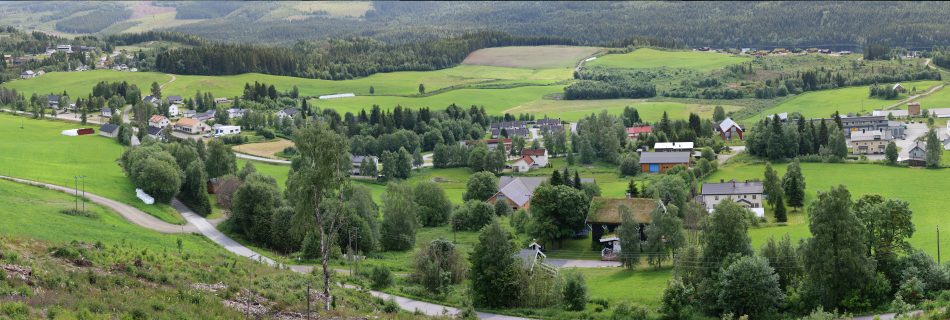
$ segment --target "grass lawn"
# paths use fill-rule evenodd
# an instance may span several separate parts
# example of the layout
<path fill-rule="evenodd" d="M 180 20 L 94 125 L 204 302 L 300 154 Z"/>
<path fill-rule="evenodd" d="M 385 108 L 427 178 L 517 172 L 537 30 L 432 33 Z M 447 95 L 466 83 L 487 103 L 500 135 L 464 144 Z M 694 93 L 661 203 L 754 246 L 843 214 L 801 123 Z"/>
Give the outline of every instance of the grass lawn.
<path fill-rule="evenodd" d="M 620 268 L 599 268 L 566 270 L 563 272 L 579 272 L 584 276 L 588 289 L 588 296 L 592 299 L 598 298 L 607 299 L 612 307 L 624 301 L 638 304 L 657 309 L 661 304 L 662 294 L 672 276 L 672 268 L 664 267 L 657 270 L 650 268 L 641 268 L 633 271 Z"/>
<path fill-rule="evenodd" d="M 114 140 L 97 135 L 72 137 L 61 135 L 62 130 L 80 128 L 78 124 L 58 121 L 38 120 L 4 114 L 0 114 L 0 158 L 0 174 L 65 186 L 75 186 L 75 176 L 86 176 L 86 191 L 134 206 L 167 222 L 181 224 L 185 222 L 169 205 L 147 205 L 135 197 L 135 189 L 117 162 L 124 148 Z"/>
<path fill-rule="evenodd" d="M 646 48 L 642 48 L 629 53 L 605 55 L 587 63 L 588 66 L 601 66 L 611 68 L 623 68 L 627 69 L 644 68 L 657 68 L 662 67 L 691 69 L 701 71 L 710 71 L 720 69 L 726 66 L 751 60 L 750 58 L 712 52 L 686 51 L 668 51 Z"/>
<path fill-rule="evenodd" d="M 572 68 L 581 60 L 592 55 L 602 49 L 595 47 L 567 46 L 513 46 L 509 47 L 500 47 L 481 49 L 471 53 L 462 63 L 466 65 L 478 65 L 525 68 L 537 69 L 542 68 Z"/>
<path fill-rule="evenodd" d="M 842 185 L 847 186 L 854 200 L 865 194 L 879 194 L 885 197 L 907 201 L 913 211 L 913 221 L 917 229 L 910 242 L 916 248 L 921 249 L 931 255 L 936 256 L 937 241 L 935 228 L 940 225 L 946 229 L 950 227 L 945 218 L 945 210 L 950 203 L 946 198 L 934 193 L 933 190 L 944 190 L 950 187 L 950 169 L 931 170 L 915 168 L 902 168 L 871 164 L 838 164 L 802 163 L 802 169 L 806 182 L 806 206 L 816 198 L 816 192 L 829 190 L 831 186 Z M 754 248 L 758 248 L 771 237 L 781 237 L 788 233 L 793 241 L 809 236 L 807 220 L 803 213 L 792 213 L 788 226 L 773 226 L 750 229 Z M 737 163 L 722 167 L 706 181 L 716 181 L 720 179 L 762 179 L 765 165 Z M 787 165 L 781 164 L 774 166 L 779 175 L 783 175 Z"/>
<path fill-rule="evenodd" d="M 237 158 L 238 171 L 239 170 L 244 167 L 248 162 L 254 163 L 253 164 L 258 173 L 273 177 L 277 180 L 278 185 L 283 191 L 289 174 L 290 166 L 286 165 L 274 164 Z"/>
<path fill-rule="evenodd" d="M 597 114 L 606 109 L 611 114 L 621 114 L 624 107 L 628 106 L 636 108 L 642 118 L 648 121 L 660 121 L 663 112 L 667 112 L 671 119 L 687 119 L 690 113 L 695 113 L 704 118 L 711 118 L 716 104 L 691 104 L 676 102 L 655 102 L 642 99 L 617 99 L 595 100 L 562 100 L 538 99 L 504 111 L 511 114 L 532 113 L 539 117 L 546 115 L 559 117 L 563 120 L 574 121 L 578 120 L 593 113 Z M 722 105 L 726 112 L 736 111 L 742 108 L 740 106 Z"/>
<path fill-rule="evenodd" d="M 91 93 L 94 86 L 101 81 L 112 82 L 118 82 L 125 81 L 131 84 L 135 84 L 142 92 L 143 96 L 148 94 L 151 83 L 156 82 L 162 84 L 170 81 L 172 77 L 166 74 L 151 72 L 123 72 L 111 70 L 93 70 L 81 72 L 50 72 L 32 79 L 20 79 L 3 83 L 1 86 L 16 90 L 28 98 L 34 93 L 41 95 L 53 93 L 60 94 L 65 90 L 70 96 L 70 100 L 74 102 L 79 97 L 85 97 Z M 193 91 L 188 94 L 193 97 Z"/>
<path fill-rule="evenodd" d="M 950 89 L 945 87 L 927 96 L 916 101 L 921 104 L 922 109 L 949 108 L 950 108 Z M 906 109 L 906 105 L 902 105 L 901 109 Z"/>
<path fill-rule="evenodd" d="M 359 96 L 351 98 L 328 100 L 310 100 L 309 105 L 324 108 L 332 108 L 340 113 L 351 112 L 356 113 L 362 109 L 368 110 L 374 105 L 378 105 L 384 109 L 389 109 L 398 105 L 410 108 L 429 107 L 433 109 L 443 109 L 453 103 L 463 107 L 467 107 L 473 105 L 485 107 L 487 113 L 499 115 L 512 108 L 529 102 L 538 100 L 547 95 L 563 93 L 563 85 L 549 85 L 547 86 L 528 86 L 499 89 L 459 89 L 423 97 L 385 96 Z M 418 83 L 412 85 L 417 87 Z"/>
<path fill-rule="evenodd" d="M 868 86 L 859 86 L 803 93 L 776 106 L 763 111 L 751 119 L 757 119 L 766 115 L 787 112 L 798 112 L 809 118 L 820 117 L 828 117 L 836 111 L 845 114 L 852 112 L 868 113 L 876 109 L 880 109 L 894 104 L 907 97 L 906 93 L 896 99 L 888 100 L 872 98 L 868 96 Z M 919 81 L 902 83 L 905 88 L 917 87 L 918 91 L 922 91 L 940 83 L 939 81 Z"/>

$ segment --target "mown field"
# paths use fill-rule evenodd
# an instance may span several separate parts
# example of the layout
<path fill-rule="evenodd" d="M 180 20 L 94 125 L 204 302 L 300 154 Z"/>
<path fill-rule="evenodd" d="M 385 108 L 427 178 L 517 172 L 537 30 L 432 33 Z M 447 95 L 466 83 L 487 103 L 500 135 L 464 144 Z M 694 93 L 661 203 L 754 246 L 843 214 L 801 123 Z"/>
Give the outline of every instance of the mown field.
<path fill-rule="evenodd" d="M 475 65 L 511 67 L 539 69 L 540 68 L 572 68 L 580 61 L 598 52 L 602 48 L 592 47 L 568 46 L 512 46 L 481 49 L 471 53 L 462 63 L 466 65 Z"/>
<path fill-rule="evenodd" d="M 169 205 L 146 205 L 135 197 L 135 188 L 124 174 L 117 161 L 124 149 L 115 140 L 97 135 L 72 137 L 61 135 L 62 130 L 79 128 L 79 124 L 55 121 L 37 120 L 4 114 L 0 114 L 0 158 L 0 174 L 15 177 L 66 186 L 74 186 L 76 176 L 85 176 L 86 191 L 132 205 L 167 222 L 181 224 L 185 222 Z"/>
<path fill-rule="evenodd" d="M 950 89 L 945 87 L 925 97 L 915 100 L 920 103 L 922 109 L 950 108 Z M 907 108 L 906 104 L 901 106 L 901 109 L 905 109 Z"/>
<path fill-rule="evenodd" d="M 712 52 L 686 51 L 667 51 L 648 48 L 643 48 L 624 54 L 610 54 L 586 63 L 587 66 L 601 66 L 609 68 L 623 68 L 627 69 L 648 68 L 657 68 L 662 67 L 691 69 L 701 71 L 710 71 L 720 69 L 728 65 L 735 64 L 751 60 L 752 58 Z"/>
<path fill-rule="evenodd" d="M 620 114 L 624 108 L 628 106 L 636 108 L 641 118 L 653 121 L 661 119 L 663 112 L 667 112 L 671 119 L 687 119 L 690 113 L 695 113 L 704 118 L 711 118 L 714 109 L 717 104 L 698 104 L 674 102 L 655 102 L 642 99 L 617 99 L 595 100 L 561 100 L 541 99 L 528 102 L 504 111 L 511 114 L 530 113 L 540 117 L 544 115 L 555 116 L 565 120 L 575 121 L 591 114 L 596 114 L 606 109 L 610 114 Z M 743 107 L 730 105 L 721 105 L 726 112 L 736 111 Z"/>
<path fill-rule="evenodd" d="M 868 86 L 860 86 L 803 93 L 776 106 L 765 110 L 750 119 L 756 119 L 771 114 L 787 112 L 798 112 L 809 118 L 818 117 L 828 117 L 838 110 L 841 114 L 856 113 L 869 113 L 876 109 L 880 109 L 895 104 L 906 98 L 909 94 L 902 94 L 896 99 L 887 100 L 869 97 L 869 91 Z M 918 81 L 914 82 L 901 83 L 904 87 L 909 89 L 916 87 L 919 92 L 941 83 L 940 81 Z"/>
<path fill-rule="evenodd" d="M 815 199 L 817 192 L 829 190 L 832 186 L 845 185 L 852 193 L 852 201 L 865 194 L 879 194 L 885 197 L 907 201 L 913 211 L 913 221 L 917 229 L 910 242 L 913 246 L 935 256 L 937 245 L 935 227 L 940 226 L 944 228 L 950 228 L 945 217 L 948 200 L 939 194 L 939 190 L 950 188 L 950 170 L 946 169 L 931 170 L 915 168 L 902 168 L 871 164 L 837 164 L 803 163 L 802 169 L 806 182 L 806 205 Z M 787 234 L 795 241 L 809 236 L 806 216 L 800 212 L 790 215 L 792 223 L 786 226 L 763 227 L 750 230 L 754 248 L 758 248 L 771 237 L 779 238 Z M 706 181 L 716 181 L 720 179 L 763 179 L 764 165 L 738 163 L 722 167 Z M 787 164 L 774 165 L 780 176 L 784 174 Z M 801 223 L 793 223 L 796 219 Z"/>

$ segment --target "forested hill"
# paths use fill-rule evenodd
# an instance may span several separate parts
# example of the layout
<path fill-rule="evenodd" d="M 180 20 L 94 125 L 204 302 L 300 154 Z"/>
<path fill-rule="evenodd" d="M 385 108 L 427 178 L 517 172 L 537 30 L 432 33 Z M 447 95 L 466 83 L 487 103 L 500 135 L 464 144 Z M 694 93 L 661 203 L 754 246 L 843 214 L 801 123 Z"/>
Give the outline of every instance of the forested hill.
<path fill-rule="evenodd" d="M 287 42 L 297 40 L 357 36 L 366 36 L 389 42 L 397 42 L 465 34 L 480 30 L 500 31 L 517 36 L 548 36 L 570 38 L 582 44 L 607 44 L 620 38 L 642 36 L 673 40 L 692 46 L 737 47 L 828 47 L 857 50 L 864 42 L 884 42 L 896 47 L 923 48 L 950 43 L 950 4 L 935 2 L 666 2 L 374 2 L 373 7 L 359 18 L 319 15 L 292 21 L 258 19 L 256 14 L 235 15 L 182 26 L 174 29 L 215 39 L 237 42 Z"/>

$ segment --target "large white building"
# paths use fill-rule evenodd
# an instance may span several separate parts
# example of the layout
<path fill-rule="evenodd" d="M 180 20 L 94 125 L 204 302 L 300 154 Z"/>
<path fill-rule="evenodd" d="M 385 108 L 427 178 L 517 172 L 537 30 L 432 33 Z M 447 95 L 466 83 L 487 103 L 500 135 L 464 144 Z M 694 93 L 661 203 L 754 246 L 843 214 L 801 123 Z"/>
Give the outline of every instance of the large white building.
<path fill-rule="evenodd" d="M 737 182 L 736 180 L 726 181 L 721 180 L 721 183 L 702 183 L 701 201 L 709 213 L 713 211 L 714 207 L 723 201 L 733 201 L 755 213 L 759 217 L 764 217 L 763 194 L 764 188 L 762 182 L 754 181 Z"/>

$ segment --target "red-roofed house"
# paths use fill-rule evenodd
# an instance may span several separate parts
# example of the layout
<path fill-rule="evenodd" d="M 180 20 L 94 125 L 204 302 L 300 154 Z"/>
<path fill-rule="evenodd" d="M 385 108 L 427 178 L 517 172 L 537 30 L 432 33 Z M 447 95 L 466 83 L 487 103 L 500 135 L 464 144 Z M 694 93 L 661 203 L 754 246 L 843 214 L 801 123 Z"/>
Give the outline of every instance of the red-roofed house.
<path fill-rule="evenodd" d="M 548 164 L 548 153 L 546 149 L 522 149 L 521 155 L 524 156 L 530 157 L 534 163 L 534 166 L 539 167 L 546 167 Z"/>
<path fill-rule="evenodd" d="M 514 162 L 511 166 L 514 172 L 529 172 L 532 167 L 535 163 L 531 156 L 523 156 Z"/>
<path fill-rule="evenodd" d="M 634 127 L 626 128 L 627 138 L 632 140 L 635 139 L 639 138 L 640 135 L 646 133 L 652 133 L 652 127 L 650 126 L 641 126 L 637 127 Z"/>
<path fill-rule="evenodd" d="M 159 128 L 163 128 L 169 125 L 170 121 L 165 117 L 161 115 L 152 115 L 149 120 L 148 124 L 149 126 Z"/>

